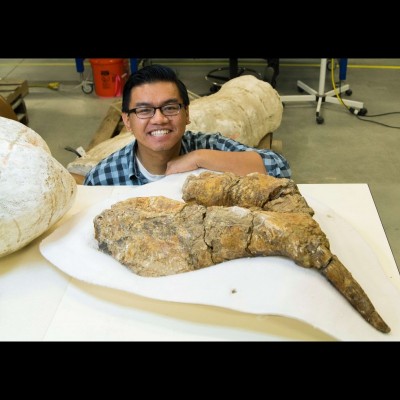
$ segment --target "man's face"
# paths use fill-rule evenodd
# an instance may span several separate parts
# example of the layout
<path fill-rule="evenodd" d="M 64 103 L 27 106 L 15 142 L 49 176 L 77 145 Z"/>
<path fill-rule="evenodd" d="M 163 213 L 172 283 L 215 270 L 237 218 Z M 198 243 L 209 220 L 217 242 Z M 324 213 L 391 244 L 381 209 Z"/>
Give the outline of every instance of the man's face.
<path fill-rule="evenodd" d="M 140 119 L 133 111 L 129 116 L 123 112 L 123 119 L 127 129 L 132 131 L 139 144 L 153 151 L 167 151 L 176 147 L 180 142 L 189 121 L 189 110 L 182 106 L 177 115 L 173 115 L 169 116 L 163 115 L 160 109 L 155 110 L 155 115 L 149 118 Z M 178 88 L 174 83 L 168 82 L 154 82 L 156 83 L 145 84 L 135 87 L 132 91 L 129 105 L 129 109 L 140 107 L 159 107 L 167 105 L 182 104 L 182 99 L 179 94 Z"/>

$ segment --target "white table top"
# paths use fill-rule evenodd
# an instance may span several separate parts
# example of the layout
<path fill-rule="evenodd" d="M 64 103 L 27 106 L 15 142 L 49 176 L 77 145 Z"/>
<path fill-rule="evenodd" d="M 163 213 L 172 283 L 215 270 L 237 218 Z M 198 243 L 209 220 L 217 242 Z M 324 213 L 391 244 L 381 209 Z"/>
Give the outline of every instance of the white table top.
<path fill-rule="evenodd" d="M 40 242 L 70 217 L 87 207 L 110 196 L 115 190 L 124 191 L 124 188 L 78 186 L 77 198 L 72 208 L 58 224 L 21 250 L 0 259 L 0 340 L 5 341 L 202 341 L 237 340 L 241 341 L 262 340 L 334 340 L 331 336 L 302 321 L 281 316 L 247 314 L 219 307 L 156 300 L 117 290 L 85 283 L 66 274 L 46 260 L 39 251 Z M 375 253 L 387 277 L 400 291 L 400 276 L 367 184 L 306 184 L 298 186 L 304 197 L 311 196 L 333 210 L 355 228 Z"/>

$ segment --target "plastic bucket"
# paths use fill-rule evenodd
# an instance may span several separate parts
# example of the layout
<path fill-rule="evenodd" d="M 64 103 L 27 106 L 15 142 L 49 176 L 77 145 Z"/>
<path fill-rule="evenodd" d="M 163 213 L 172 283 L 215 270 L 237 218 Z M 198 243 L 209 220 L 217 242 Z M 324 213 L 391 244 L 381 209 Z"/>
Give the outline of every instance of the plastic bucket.
<path fill-rule="evenodd" d="M 92 68 L 94 85 L 95 91 L 98 96 L 105 97 L 117 97 L 122 95 L 122 91 L 129 74 L 129 59 L 89 59 Z"/>

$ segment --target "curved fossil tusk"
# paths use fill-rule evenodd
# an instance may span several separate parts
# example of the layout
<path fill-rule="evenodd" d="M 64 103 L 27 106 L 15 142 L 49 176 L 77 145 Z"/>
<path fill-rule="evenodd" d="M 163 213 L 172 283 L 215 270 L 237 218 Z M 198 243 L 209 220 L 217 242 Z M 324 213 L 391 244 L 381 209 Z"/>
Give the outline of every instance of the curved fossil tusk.
<path fill-rule="evenodd" d="M 319 269 L 322 274 L 350 303 L 361 315 L 366 321 L 378 330 L 384 333 L 389 333 L 391 329 L 384 321 L 378 313 L 362 288 L 347 269 L 334 254 L 326 267 Z"/>

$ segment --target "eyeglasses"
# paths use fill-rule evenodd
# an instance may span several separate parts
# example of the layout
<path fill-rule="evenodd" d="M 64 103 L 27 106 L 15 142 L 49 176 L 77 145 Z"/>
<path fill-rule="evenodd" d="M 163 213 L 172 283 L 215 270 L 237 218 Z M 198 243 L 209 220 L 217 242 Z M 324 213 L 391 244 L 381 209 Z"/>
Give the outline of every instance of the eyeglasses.
<path fill-rule="evenodd" d="M 164 116 L 172 116 L 177 115 L 183 106 L 183 104 L 177 103 L 173 104 L 168 104 L 163 106 L 157 107 L 153 107 L 147 106 L 139 107 L 128 110 L 128 115 L 131 113 L 135 113 L 137 117 L 141 119 L 145 119 L 152 118 L 155 114 L 156 110 L 159 109 Z"/>

